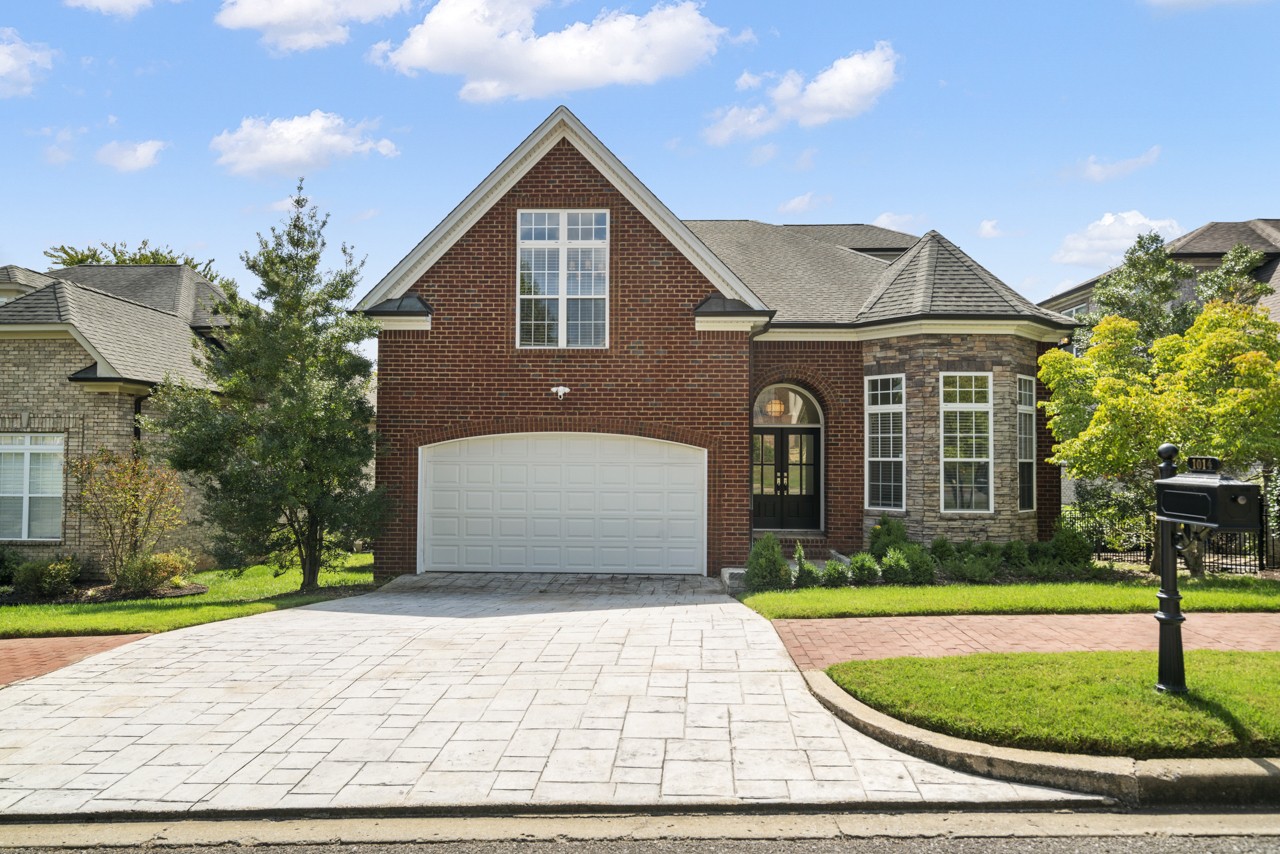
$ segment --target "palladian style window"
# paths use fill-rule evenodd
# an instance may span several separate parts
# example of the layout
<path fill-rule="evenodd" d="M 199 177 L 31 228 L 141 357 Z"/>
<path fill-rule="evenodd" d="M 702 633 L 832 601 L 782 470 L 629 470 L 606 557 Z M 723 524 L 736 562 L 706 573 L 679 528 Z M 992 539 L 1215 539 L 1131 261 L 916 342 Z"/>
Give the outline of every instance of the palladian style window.
<path fill-rule="evenodd" d="M 752 453 L 753 527 L 759 529 L 818 530 L 821 525 L 821 436 L 822 414 L 815 401 L 805 392 L 792 386 L 776 385 L 765 389 L 757 398 L 753 410 Z"/>
<path fill-rule="evenodd" d="M 60 434 L 22 434 L 0 433 L 0 540 L 57 540 L 61 538 L 63 483 L 64 436 Z"/>
<path fill-rule="evenodd" d="M 866 507 L 873 509 L 904 509 L 905 493 L 905 411 L 904 376 L 898 375 L 866 377 L 866 476 L 867 490 Z"/>
<path fill-rule="evenodd" d="M 1035 478 L 1036 444 L 1035 379 L 1020 375 L 1017 379 L 1018 384 L 1017 407 L 1018 486 L 1019 490 L 1019 511 L 1030 511 L 1036 509 Z"/>
<path fill-rule="evenodd" d="M 586 348 L 607 346 L 609 265 L 609 217 L 607 211 L 539 211 L 519 211 L 518 218 L 518 346 L 530 348 Z"/>
<path fill-rule="evenodd" d="M 941 374 L 941 468 L 942 510 L 957 512 L 992 512 L 992 442 L 991 374 L 945 374 Z"/>

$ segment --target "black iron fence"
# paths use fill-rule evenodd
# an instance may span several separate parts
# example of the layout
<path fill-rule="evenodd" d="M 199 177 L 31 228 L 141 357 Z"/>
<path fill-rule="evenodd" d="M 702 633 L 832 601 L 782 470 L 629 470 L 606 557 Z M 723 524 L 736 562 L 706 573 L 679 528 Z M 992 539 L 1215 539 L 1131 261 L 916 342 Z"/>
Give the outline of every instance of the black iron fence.
<path fill-rule="evenodd" d="M 1100 561 L 1147 564 L 1151 562 L 1156 534 L 1154 513 L 1136 517 L 1122 517 L 1112 513 L 1089 514 L 1074 504 L 1062 508 L 1062 524 L 1079 532 L 1093 544 L 1095 558 Z M 1269 515 L 1264 505 L 1264 527 L 1262 533 L 1214 533 L 1206 538 L 1203 551 L 1203 565 L 1208 572 L 1251 573 L 1280 567 L 1280 541 L 1275 538 L 1266 521 Z"/>

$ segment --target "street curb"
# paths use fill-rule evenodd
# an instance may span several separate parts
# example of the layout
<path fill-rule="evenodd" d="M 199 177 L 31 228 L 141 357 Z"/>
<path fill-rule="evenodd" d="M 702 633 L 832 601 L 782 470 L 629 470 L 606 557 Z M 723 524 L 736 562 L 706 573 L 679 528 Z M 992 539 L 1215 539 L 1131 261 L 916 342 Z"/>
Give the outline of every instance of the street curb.
<path fill-rule="evenodd" d="M 957 770 L 1017 783 L 1047 786 L 1107 797 L 1131 806 L 1158 806 L 1183 804 L 1243 806 L 1280 803 L 1280 758 L 1252 759 L 1181 759 L 1137 760 L 1125 757 L 1100 757 L 998 747 L 929 731 L 903 722 L 875 710 L 850 696 L 821 670 L 807 670 L 802 673 L 812 694 L 832 713 L 858 731 L 903 752 Z"/>

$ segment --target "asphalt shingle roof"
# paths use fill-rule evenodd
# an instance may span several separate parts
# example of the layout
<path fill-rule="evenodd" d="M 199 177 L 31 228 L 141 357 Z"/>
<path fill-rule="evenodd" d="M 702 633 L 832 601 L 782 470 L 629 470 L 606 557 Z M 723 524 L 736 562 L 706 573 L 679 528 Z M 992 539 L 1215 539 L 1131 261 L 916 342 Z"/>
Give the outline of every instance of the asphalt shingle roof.
<path fill-rule="evenodd" d="M 53 282 L 53 277 L 15 265 L 0 266 L 0 282 L 7 283 L 14 283 L 35 289 L 42 287 Z"/>
<path fill-rule="evenodd" d="M 189 322 L 177 314 L 160 310 L 74 282 L 58 280 L 40 289 L 0 306 L 0 326 L 23 324 L 66 324 L 74 327 L 109 365 L 97 364 L 96 376 L 156 383 L 170 376 L 204 388 L 208 381 L 192 361 L 199 353 Z"/>
<path fill-rule="evenodd" d="M 87 286 L 150 307 L 175 314 L 197 327 L 209 327 L 225 324 L 225 319 L 213 314 L 213 307 L 223 297 L 219 289 L 198 273 L 185 265 L 83 265 L 49 271 L 47 275 Z"/>
<path fill-rule="evenodd" d="M 1270 253 L 1280 253 L 1280 219 L 1255 219 L 1241 222 L 1211 222 L 1167 244 L 1167 251 L 1171 254 L 1224 254 L 1236 245 L 1242 243 L 1252 249 Z"/>
<path fill-rule="evenodd" d="M 850 249 L 875 251 L 906 250 L 918 240 L 917 236 L 869 224 L 810 224 L 806 225 L 785 225 L 780 227 L 813 239 Z"/>

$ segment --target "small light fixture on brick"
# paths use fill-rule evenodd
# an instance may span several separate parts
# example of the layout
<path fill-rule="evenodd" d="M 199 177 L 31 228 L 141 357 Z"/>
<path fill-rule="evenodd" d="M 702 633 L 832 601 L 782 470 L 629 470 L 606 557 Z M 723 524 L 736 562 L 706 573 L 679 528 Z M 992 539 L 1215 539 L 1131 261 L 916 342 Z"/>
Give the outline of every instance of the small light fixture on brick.
<path fill-rule="evenodd" d="M 564 400 L 565 395 L 569 393 L 571 389 L 562 385 L 551 388 L 551 393 L 555 394 L 558 400 Z"/>
<path fill-rule="evenodd" d="M 765 404 L 765 411 L 771 417 L 777 418 L 782 416 L 786 411 L 786 406 L 784 401 L 778 397 Z"/>

